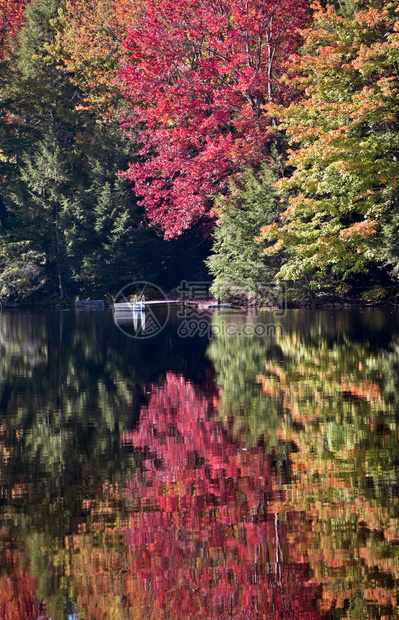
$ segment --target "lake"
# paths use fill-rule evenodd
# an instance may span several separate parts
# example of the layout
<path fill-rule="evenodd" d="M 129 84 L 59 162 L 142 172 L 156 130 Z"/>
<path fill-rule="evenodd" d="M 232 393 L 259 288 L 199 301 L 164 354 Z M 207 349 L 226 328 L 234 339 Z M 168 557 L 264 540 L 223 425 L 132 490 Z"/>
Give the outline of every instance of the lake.
<path fill-rule="evenodd" d="M 397 310 L 288 311 L 284 313 L 221 311 L 210 314 L 152 312 L 122 318 L 116 326 L 112 311 L 4 311 L 0 316 L 0 420 L 1 506 L 0 529 L 0 618 L 5 619 L 105 619 L 166 620 L 399 618 L 399 314 Z"/>

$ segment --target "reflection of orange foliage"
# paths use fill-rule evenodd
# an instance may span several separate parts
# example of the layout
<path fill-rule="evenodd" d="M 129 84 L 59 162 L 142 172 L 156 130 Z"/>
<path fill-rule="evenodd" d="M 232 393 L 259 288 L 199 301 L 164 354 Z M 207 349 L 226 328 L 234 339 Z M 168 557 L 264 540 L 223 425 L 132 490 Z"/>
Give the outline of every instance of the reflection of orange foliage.
<path fill-rule="evenodd" d="M 17 553 L 13 552 L 7 552 L 7 562 L 9 570 L 9 577 L 0 577 L 0 618 L 3 620 L 30 620 L 34 619 L 47 620 L 46 607 L 44 603 L 39 603 L 36 597 L 35 593 L 37 585 L 36 579 L 30 576 L 27 567 L 19 568 L 19 557 Z"/>
<path fill-rule="evenodd" d="M 256 381 L 262 385 L 262 389 L 265 394 L 269 396 L 278 397 L 281 393 L 281 386 L 284 386 L 286 381 L 286 376 L 284 370 L 276 364 L 265 362 L 265 368 L 266 374 L 257 376 Z"/>
<path fill-rule="evenodd" d="M 373 380 L 380 360 L 372 358 L 365 364 L 365 352 L 361 348 L 352 350 L 349 359 L 340 359 L 336 348 L 307 347 L 287 335 L 281 341 L 282 349 L 287 351 L 283 368 L 267 362 L 265 376 L 259 378 L 263 385 L 272 385 L 284 399 L 286 420 L 280 434 L 283 441 L 296 447 L 290 458 L 293 477 L 290 483 L 281 487 L 278 499 L 272 498 L 271 509 L 290 518 L 296 514 L 302 516 L 301 526 L 294 523 L 286 535 L 293 556 L 299 562 L 310 563 L 313 583 L 321 586 L 320 610 L 326 613 L 347 609 L 353 600 L 361 596 L 364 618 L 382 617 L 382 609 L 390 610 L 386 617 L 392 617 L 399 605 L 395 586 L 389 587 L 387 583 L 395 584 L 399 574 L 395 548 L 390 545 L 398 540 L 398 517 L 399 501 L 396 496 L 396 470 L 389 467 L 397 440 L 397 427 L 392 418 L 392 409 L 386 401 L 379 385 Z M 392 480 L 392 497 L 384 493 L 383 486 Z M 384 432 L 377 432 L 376 420 L 387 426 Z M 370 480 L 370 493 L 366 482 Z"/>
<path fill-rule="evenodd" d="M 276 386 L 276 382 L 274 381 L 270 381 L 268 377 L 260 376 L 258 377 L 257 378 L 257 383 L 261 383 L 263 392 L 265 394 L 269 396 L 278 397 L 280 393 L 280 389 Z"/>
<path fill-rule="evenodd" d="M 78 610 L 91 620 L 105 620 L 111 618 L 131 618 L 135 620 L 161 620 L 161 616 L 154 605 L 154 595 L 150 592 L 145 592 L 140 586 L 139 577 L 130 572 L 131 561 L 125 547 L 97 544 L 94 530 L 84 535 L 73 536 L 72 554 L 75 589 L 72 594 L 76 601 Z"/>
<path fill-rule="evenodd" d="M 380 396 L 380 392 L 379 388 L 377 384 L 366 381 L 363 384 L 359 385 L 349 383 L 347 380 L 343 379 L 342 382 L 342 391 L 347 394 L 355 398 L 361 399 L 369 402 L 373 402 L 377 400 Z"/>
<path fill-rule="evenodd" d="M 141 587 L 138 576 L 131 572 L 130 568 L 134 560 L 124 543 L 124 531 L 127 525 L 124 515 L 122 498 L 118 486 L 103 485 L 99 499 L 83 500 L 83 508 L 88 514 L 81 527 L 81 533 L 65 538 L 66 561 L 65 574 L 68 579 L 73 578 L 69 592 L 70 599 L 75 600 L 78 615 L 91 620 L 103 620 L 117 618 L 140 620 L 162 620 L 154 603 L 153 593 L 144 591 Z"/>
<path fill-rule="evenodd" d="M 271 364 L 273 363 L 266 362 L 265 365 L 265 369 L 266 373 L 276 376 L 279 380 L 281 384 L 285 384 L 286 382 L 286 372 L 280 367 L 276 364 Z"/>

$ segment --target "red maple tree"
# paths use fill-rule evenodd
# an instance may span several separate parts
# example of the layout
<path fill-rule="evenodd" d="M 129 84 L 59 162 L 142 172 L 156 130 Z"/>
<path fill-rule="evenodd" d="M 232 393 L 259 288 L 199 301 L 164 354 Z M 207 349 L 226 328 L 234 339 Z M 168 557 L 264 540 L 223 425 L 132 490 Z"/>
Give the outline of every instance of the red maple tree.
<path fill-rule="evenodd" d="M 6 56 L 9 51 L 10 45 L 10 41 L 15 37 L 22 25 L 24 20 L 24 8 L 25 4 L 24 0 L 0 0 L 0 61 Z"/>
<path fill-rule="evenodd" d="M 127 51 L 127 60 L 119 73 L 120 87 L 133 107 L 132 114 L 123 118 L 123 128 L 141 145 L 140 161 L 131 165 L 125 176 L 133 182 L 136 195 L 141 197 L 149 218 L 163 229 L 166 239 L 176 236 L 211 209 L 213 196 L 225 190 L 229 176 L 249 165 L 256 165 L 268 156 L 274 129 L 273 114 L 268 104 L 283 102 L 289 95 L 289 89 L 284 90 L 278 81 L 284 62 L 297 45 L 296 31 L 306 21 L 308 0 L 200 0 L 147 0 L 123 44 Z"/>

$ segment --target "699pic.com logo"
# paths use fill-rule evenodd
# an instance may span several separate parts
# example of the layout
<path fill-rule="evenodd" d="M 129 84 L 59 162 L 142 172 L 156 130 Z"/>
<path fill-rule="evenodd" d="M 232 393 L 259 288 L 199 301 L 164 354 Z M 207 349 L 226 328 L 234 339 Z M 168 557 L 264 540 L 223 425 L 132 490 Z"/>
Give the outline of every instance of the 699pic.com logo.
<path fill-rule="evenodd" d="M 113 308 L 115 325 L 128 337 L 141 340 L 151 338 L 159 334 L 164 328 L 169 320 L 170 308 L 165 294 L 158 286 L 146 281 L 136 281 L 128 284 L 119 291 L 114 300 L 114 304 Z"/>

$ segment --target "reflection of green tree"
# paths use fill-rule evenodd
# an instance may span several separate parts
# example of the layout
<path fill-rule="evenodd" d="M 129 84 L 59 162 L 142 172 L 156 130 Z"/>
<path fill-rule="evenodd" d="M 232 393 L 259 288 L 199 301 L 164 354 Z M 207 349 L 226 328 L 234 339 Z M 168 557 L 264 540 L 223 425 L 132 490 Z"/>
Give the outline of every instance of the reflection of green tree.
<path fill-rule="evenodd" d="M 220 334 L 212 340 L 207 351 L 209 357 L 214 364 L 216 375 L 215 381 L 219 388 L 219 410 L 222 418 L 231 420 L 233 435 L 238 435 L 250 445 L 254 446 L 261 442 L 269 449 L 276 445 L 277 441 L 276 432 L 281 427 L 283 398 L 273 395 L 265 395 L 262 390 L 262 386 L 257 377 L 264 373 L 265 357 L 279 355 L 279 350 L 269 338 L 261 338 L 242 334 L 233 336 L 223 335 L 223 325 L 234 322 L 239 329 L 251 322 L 255 324 L 257 319 L 243 316 L 217 314 L 212 319 L 212 332 Z M 264 314 L 269 318 L 273 316 Z"/>
<path fill-rule="evenodd" d="M 3 328 L 3 346 L 8 353 L 0 359 L 0 373 L 4 378 L 0 403 L 4 418 L 13 430 L 19 434 L 19 449 L 30 470 L 45 476 L 48 482 L 53 481 L 58 488 L 64 484 L 69 469 L 74 468 L 73 474 L 88 468 L 102 473 L 109 461 L 114 467 L 114 458 L 110 459 L 119 449 L 120 432 L 130 427 L 140 405 L 139 390 L 134 371 L 131 376 L 123 372 L 121 361 L 112 349 L 112 339 L 105 347 L 103 339 L 98 337 L 98 320 L 94 319 L 88 329 L 79 329 L 79 317 L 72 330 L 70 312 L 66 319 L 61 312 L 56 321 L 46 323 L 41 315 L 33 315 L 30 321 L 27 316 L 6 314 L 1 317 Z"/>
<path fill-rule="evenodd" d="M 290 536 L 293 561 L 310 563 L 313 573 L 312 580 L 322 586 L 322 609 L 332 618 L 364 618 L 399 617 L 395 585 L 398 579 L 399 475 L 398 415 L 399 373 L 398 319 L 391 313 L 365 311 L 361 313 L 328 311 L 315 314 L 300 311 L 288 313 L 284 320 L 284 334 L 277 334 L 274 344 L 258 338 L 219 336 L 212 341 L 207 353 L 214 363 L 220 392 L 220 408 L 222 415 L 231 418 L 235 432 L 249 436 L 254 443 L 267 436 L 271 445 L 277 444 L 279 439 L 290 453 L 290 482 L 280 481 L 281 494 L 271 507 L 284 519 L 291 521 L 291 515 L 302 515 L 300 525 L 292 525 Z M 220 329 L 222 321 L 255 322 L 255 318 L 217 315 L 212 323 Z"/>
<path fill-rule="evenodd" d="M 65 613 L 64 606 L 65 608 L 66 593 L 62 587 L 53 587 L 58 583 L 62 582 L 62 571 L 63 567 L 60 562 L 54 562 L 55 557 L 58 559 L 63 556 L 63 549 L 62 541 L 56 539 L 52 541 L 43 533 L 33 532 L 27 535 L 26 544 L 26 554 L 29 558 L 31 574 L 36 578 L 37 582 L 36 597 L 40 600 L 45 601 L 51 617 L 62 618 Z"/>
<path fill-rule="evenodd" d="M 120 445 L 120 434 L 131 428 L 137 419 L 145 393 L 145 385 L 150 384 L 171 369 L 185 372 L 189 366 L 191 375 L 195 375 L 197 363 L 187 342 L 181 341 L 183 355 L 173 346 L 167 328 L 158 338 L 148 341 L 131 340 L 115 327 L 111 313 L 61 312 L 45 313 L 3 313 L 0 317 L 0 378 L 0 411 L 7 430 L 9 447 L 29 465 L 29 472 L 46 477 L 47 483 L 53 482 L 57 488 L 90 470 L 102 480 L 114 471 L 120 472 L 120 461 L 123 451 Z M 8 465 L 16 470 L 18 458 Z"/>

